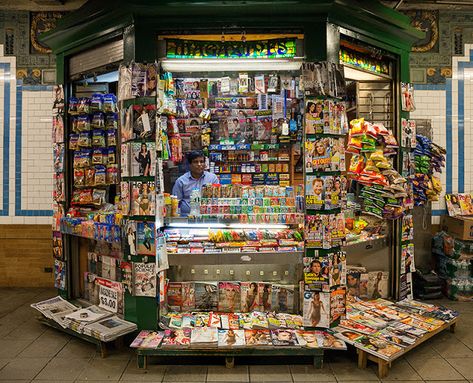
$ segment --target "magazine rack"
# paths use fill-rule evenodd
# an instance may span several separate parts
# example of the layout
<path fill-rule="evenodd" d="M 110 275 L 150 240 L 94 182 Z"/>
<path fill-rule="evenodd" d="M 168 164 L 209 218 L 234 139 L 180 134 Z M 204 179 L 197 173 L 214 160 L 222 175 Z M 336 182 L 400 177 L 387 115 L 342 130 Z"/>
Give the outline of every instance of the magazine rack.
<path fill-rule="evenodd" d="M 403 351 L 398 353 L 394 356 L 388 361 L 371 354 L 367 351 L 360 349 L 357 350 L 358 356 L 358 367 L 362 369 L 366 368 L 368 360 L 372 361 L 377 364 L 378 368 L 378 377 L 381 379 L 387 377 L 388 373 L 390 367 L 392 362 L 418 346 L 437 334 L 448 328 L 452 334 L 455 330 L 456 325 L 458 321 L 458 318 L 456 318 L 451 321 L 447 323 L 435 330 L 426 334 L 420 338 L 416 343 L 410 346 L 403 349 Z"/>
<path fill-rule="evenodd" d="M 197 356 L 225 357 L 225 364 L 227 368 L 234 368 L 234 358 L 247 356 L 256 357 L 262 356 L 266 357 L 271 356 L 302 356 L 313 357 L 313 363 L 314 367 L 319 369 L 323 367 L 323 362 L 324 350 L 320 348 L 288 347 L 261 347 L 249 348 L 222 349 L 210 348 L 183 348 L 166 349 L 160 348 L 153 350 L 137 349 L 137 360 L 138 368 L 147 369 L 148 356 L 171 356 L 169 357 Z"/>
<path fill-rule="evenodd" d="M 68 328 L 64 328 L 59 325 L 54 321 L 43 316 L 41 316 L 36 318 L 39 322 L 50 327 L 54 328 L 67 334 L 76 337 L 93 344 L 97 345 L 97 351 L 99 351 L 102 358 L 106 358 L 108 355 L 108 344 L 113 342 L 117 350 L 123 348 L 123 335 L 115 338 L 107 342 L 98 339 L 85 334 L 79 333 Z"/>

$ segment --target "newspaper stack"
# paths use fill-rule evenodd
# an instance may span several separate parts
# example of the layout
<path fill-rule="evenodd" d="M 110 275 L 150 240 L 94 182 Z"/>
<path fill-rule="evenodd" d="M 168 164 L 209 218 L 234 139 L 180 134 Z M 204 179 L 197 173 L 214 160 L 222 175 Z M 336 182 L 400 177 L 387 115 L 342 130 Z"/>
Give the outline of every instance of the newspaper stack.
<path fill-rule="evenodd" d="M 35 309 L 42 313 L 45 317 L 51 319 L 57 323 L 63 328 L 67 328 L 70 321 L 66 317 L 66 316 L 75 312 L 80 309 L 61 297 L 57 296 L 41 302 L 40 302 L 29 305 Z"/>
<path fill-rule="evenodd" d="M 121 336 L 137 330 L 137 326 L 136 324 L 122 319 L 115 315 L 115 316 L 105 318 L 86 325 L 83 329 L 84 334 L 95 338 L 105 342 L 111 341 L 116 339 Z"/>
<path fill-rule="evenodd" d="M 78 333 L 84 333 L 84 328 L 89 324 L 112 316 L 114 314 L 95 305 L 80 309 L 65 316 L 65 319 L 69 321 L 67 326 Z"/>

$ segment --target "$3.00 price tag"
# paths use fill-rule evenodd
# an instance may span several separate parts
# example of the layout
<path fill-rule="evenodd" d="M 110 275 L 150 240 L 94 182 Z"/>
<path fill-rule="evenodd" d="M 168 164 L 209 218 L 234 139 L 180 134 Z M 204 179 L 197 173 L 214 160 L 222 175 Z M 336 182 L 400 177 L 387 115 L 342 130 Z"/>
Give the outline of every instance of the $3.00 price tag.
<path fill-rule="evenodd" d="M 118 292 L 114 289 L 104 286 L 100 285 L 99 288 L 99 307 L 103 308 L 109 311 L 115 312 L 116 313 L 118 309 Z"/>

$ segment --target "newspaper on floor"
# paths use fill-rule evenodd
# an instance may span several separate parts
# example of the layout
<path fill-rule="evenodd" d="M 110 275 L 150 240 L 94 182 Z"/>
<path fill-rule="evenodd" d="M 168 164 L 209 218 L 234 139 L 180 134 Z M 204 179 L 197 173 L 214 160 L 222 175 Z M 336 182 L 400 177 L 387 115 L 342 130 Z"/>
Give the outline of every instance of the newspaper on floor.
<path fill-rule="evenodd" d="M 40 302 L 31 304 L 30 307 L 34 308 L 43 314 L 47 318 L 55 320 L 54 317 L 57 317 L 58 314 L 66 312 L 66 311 L 73 312 L 79 309 L 79 308 L 59 296 Z"/>
<path fill-rule="evenodd" d="M 137 326 L 136 324 L 122 319 L 117 316 L 112 316 L 86 325 L 83 330 L 83 333 L 105 342 L 113 340 L 121 336 L 137 330 Z"/>
<path fill-rule="evenodd" d="M 65 319 L 71 320 L 68 327 L 77 332 L 83 333 L 84 327 L 89 324 L 100 320 L 105 318 L 112 317 L 113 313 L 94 305 L 83 308 L 65 316 Z"/>

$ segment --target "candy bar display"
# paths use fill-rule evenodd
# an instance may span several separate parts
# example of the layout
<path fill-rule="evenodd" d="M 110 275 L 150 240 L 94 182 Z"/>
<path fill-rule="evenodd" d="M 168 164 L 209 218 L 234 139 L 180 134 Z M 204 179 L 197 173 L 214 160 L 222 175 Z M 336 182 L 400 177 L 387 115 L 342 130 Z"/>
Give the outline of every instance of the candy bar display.
<path fill-rule="evenodd" d="M 446 150 L 434 143 L 426 137 L 419 134 L 416 137 L 417 141 L 417 145 L 414 152 L 415 158 L 415 175 L 413 181 L 414 201 L 416 206 L 424 205 L 428 201 L 438 201 L 442 188 L 440 178 L 440 173 L 442 173 L 442 169 L 445 165 L 445 158 Z"/>

